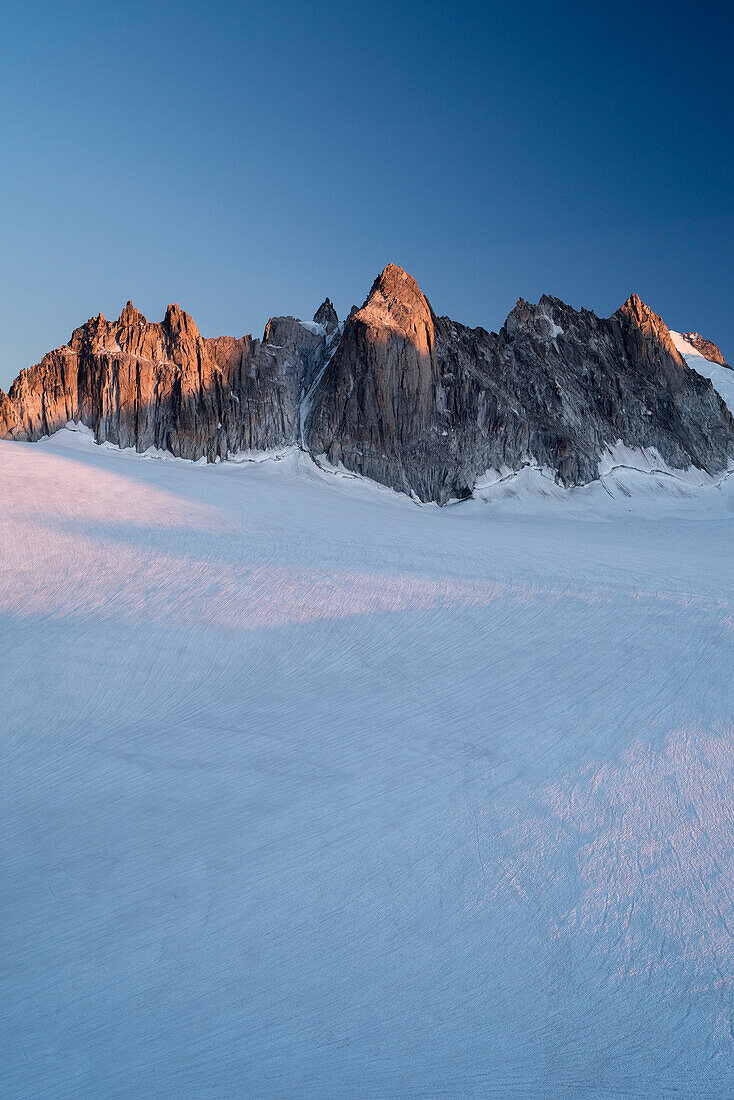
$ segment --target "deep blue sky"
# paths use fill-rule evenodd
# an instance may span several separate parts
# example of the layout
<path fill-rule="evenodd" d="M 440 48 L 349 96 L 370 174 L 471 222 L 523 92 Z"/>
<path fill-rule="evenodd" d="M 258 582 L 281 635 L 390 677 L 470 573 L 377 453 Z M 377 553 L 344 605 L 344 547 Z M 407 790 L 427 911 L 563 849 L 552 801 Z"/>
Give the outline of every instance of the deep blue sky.
<path fill-rule="evenodd" d="M 259 333 L 271 312 L 309 317 L 327 293 L 342 315 L 365 296 L 376 273 L 390 260 L 412 272 L 439 313 L 496 330 L 519 296 L 535 300 L 545 291 L 608 315 L 635 289 L 674 328 L 698 327 L 734 359 L 732 151 L 732 16 L 730 4 L 524 3 L 340 2 L 196 3 L 30 3 L 4 4 L 0 50 L 3 170 L 0 176 L 0 255 L 5 276 L 0 301 L 0 385 L 69 337 L 73 327 L 99 311 L 115 318 L 129 296 L 153 320 L 175 299 L 193 315 L 204 335 Z"/>

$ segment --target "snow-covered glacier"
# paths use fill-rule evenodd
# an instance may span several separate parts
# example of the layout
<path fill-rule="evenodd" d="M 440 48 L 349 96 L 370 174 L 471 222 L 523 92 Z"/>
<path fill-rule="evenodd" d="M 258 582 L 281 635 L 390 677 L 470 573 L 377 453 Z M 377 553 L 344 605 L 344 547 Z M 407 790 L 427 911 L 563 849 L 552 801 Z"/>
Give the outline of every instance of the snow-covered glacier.
<path fill-rule="evenodd" d="M 731 1094 L 734 1070 L 734 477 L 697 479 L 613 447 L 600 482 L 562 491 L 538 469 L 488 480 L 475 499 L 440 509 L 315 464 L 293 449 L 267 461 L 200 466 L 96 448 L 83 432 L 64 431 L 38 445 L 0 442 L 0 593 L 3 1006 L 1 1094 L 10 1097 L 711 1097 Z"/>

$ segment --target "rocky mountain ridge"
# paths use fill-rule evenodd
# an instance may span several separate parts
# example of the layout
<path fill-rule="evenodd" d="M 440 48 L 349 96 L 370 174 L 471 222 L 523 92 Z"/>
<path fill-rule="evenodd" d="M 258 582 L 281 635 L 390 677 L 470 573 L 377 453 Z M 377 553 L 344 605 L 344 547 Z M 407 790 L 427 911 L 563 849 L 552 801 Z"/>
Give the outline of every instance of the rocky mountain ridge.
<path fill-rule="evenodd" d="M 74 331 L 68 344 L 47 354 L 39 364 L 21 372 L 6 396 L 0 392 L 0 436 L 34 441 L 57 430 L 70 421 L 80 421 L 93 429 L 96 440 L 144 451 L 153 446 L 187 459 L 222 459 L 241 450 L 266 450 L 293 442 L 298 430 L 301 398 L 334 335 L 334 326 L 315 324 L 305 326 L 292 317 L 270 318 L 261 341 L 250 336 L 203 339 L 192 318 L 175 304 L 170 305 L 162 322 L 149 322 L 129 301 L 116 322 L 106 321 L 101 314 Z"/>
<path fill-rule="evenodd" d="M 690 332 L 688 333 L 681 333 L 682 337 L 702 355 L 710 361 L 725 367 L 729 366 L 718 346 L 711 341 L 705 338 L 696 332 Z"/>
<path fill-rule="evenodd" d="M 128 302 L 116 322 L 99 315 L 74 331 L 68 344 L 47 354 L 39 364 L 21 372 L 6 395 L 0 391 L 0 437 L 32 441 L 79 420 L 93 430 L 96 440 L 144 451 L 153 446 L 184 458 L 214 461 L 242 451 L 274 449 L 297 443 L 317 461 L 339 465 L 424 501 L 444 502 L 469 496 L 477 480 L 489 469 L 517 470 L 531 462 L 553 470 L 561 485 L 580 485 L 596 479 L 605 447 L 620 441 L 632 448 L 655 448 L 669 466 L 719 473 L 734 459 L 734 419 L 710 382 L 688 367 L 673 344 L 667 326 L 635 294 L 607 320 L 546 295 L 535 306 L 520 299 L 498 334 L 437 316 L 413 278 L 392 263 L 379 275 L 361 309 L 353 309 L 342 327 L 328 297 L 309 323 L 290 317 L 271 318 L 260 341 L 249 336 L 203 339 L 190 316 L 172 304 L 161 322 L 150 322 Z"/>

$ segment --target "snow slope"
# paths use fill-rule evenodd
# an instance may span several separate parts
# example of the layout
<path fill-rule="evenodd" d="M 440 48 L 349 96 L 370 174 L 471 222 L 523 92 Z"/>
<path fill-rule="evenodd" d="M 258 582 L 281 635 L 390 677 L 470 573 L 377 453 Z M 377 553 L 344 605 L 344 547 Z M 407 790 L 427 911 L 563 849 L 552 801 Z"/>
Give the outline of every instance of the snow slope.
<path fill-rule="evenodd" d="M 671 337 L 676 348 L 684 358 L 688 366 L 704 377 L 710 378 L 714 387 L 728 406 L 730 410 L 734 412 L 734 371 L 729 367 L 724 367 L 707 359 L 678 332 L 670 330 Z"/>
<path fill-rule="evenodd" d="M 94 446 L 82 433 L 66 431 L 39 445 L 0 443 L 0 662 L 3 992 L 2 1095 L 10 1097 L 710 1097 L 730 1094 L 734 1071 L 734 477 L 698 488 L 665 472 L 640 473 L 621 461 L 598 485 L 559 496 L 538 471 L 486 488 L 485 498 L 441 510 L 315 467 L 295 451 L 276 461 L 208 466 L 141 458 Z"/>

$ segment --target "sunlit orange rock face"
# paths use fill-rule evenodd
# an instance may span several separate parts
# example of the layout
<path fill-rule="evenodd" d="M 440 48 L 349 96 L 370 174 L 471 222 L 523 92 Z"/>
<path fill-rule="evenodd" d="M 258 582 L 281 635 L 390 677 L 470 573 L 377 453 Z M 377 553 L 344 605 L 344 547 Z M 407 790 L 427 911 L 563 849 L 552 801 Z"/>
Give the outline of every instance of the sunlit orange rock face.
<path fill-rule="evenodd" d="M 673 364 L 679 368 L 685 366 L 682 357 L 675 347 L 667 327 L 662 319 L 657 315 L 641 300 L 637 294 L 633 294 L 618 311 L 616 316 L 624 323 L 626 338 L 629 348 L 629 353 L 633 361 L 645 361 L 653 357 L 661 364 Z"/>
<path fill-rule="evenodd" d="M 300 398 L 313 359 L 317 363 L 326 338 L 307 330 L 292 318 L 271 319 L 263 343 L 250 337 L 203 339 L 192 318 L 176 304 L 169 306 L 162 323 L 150 323 L 129 301 L 117 321 L 108 322 L 101 314 L 74 331 L 68 344 L 46 355 L 39 364 L 21 372 L 7 395 L 0 396 L 0 433 L 11 438 L 33 440 L 52 433 L 70 421 L 81 422 L 93 429 L 97 440 L 143 451 L 153 446 L 187 459 L 213 459 L 244 449 L 267 449 L 290 443 L 297 430 Z"/>
<path fill-rule="evenodd" d="M 414 278 L 392 263 L 377 277 L 362 308 L 353 310 L 342 330 L 328 298 L 309 324 L 288 316 L 271 318 L 260 341 L 249 336 L 203 339 L 189 314 L 172 304 L 161 323 L 150 323 L 129 302 L 115 322 L 96 316 L 74 332 L 69 342 L 17 377 L 7 396 L 0 392 L 0 436 L 33 441 L 75 420 L 91 427 L 97 440 L 143 451 L 153 446 L 185 458 L 215 460 L 243 450 L 267 450 L 298 444 L 318 461 L 340 465 L 424 501 L 445 502 L 466 497 L 486 470 L 512 472 L 531 462 L 549 470 L 563 486 L 585 484 L 599 476 L 600 460 L 609 445 L 656 449 L 662 461 L 676 469 L 693 465 L 715 475 L 734 460 L 734 420 L 709 381 L 687 367 L 662 320 L 635 295 L 607 320 L 546 295 L 535 305 L 520 299 L 498 334 L 468 327 L 435 314 Z"/>
<path fill-rule="evenodd" d="M 21 373 L 9 391 L 9 404 L 17 416 L 10 435 L 31 440 L 53 432 L 70 421 L 81 421 L 94 429 L 98 442 L 109 440 L 121 446 L 162 445 L 185 457 L 198 457 L 204 453 L 218 453 L 217 432 L 229 397 L 226 380 L 208 350 L 192 319 L 176 305 L 169 306 L 162 323 L 150 323 L 129 302 L 116 322 L 108 322 L 101 314 L 74 331 L 69 344 L 46 355 L 41 363 Z"/>

